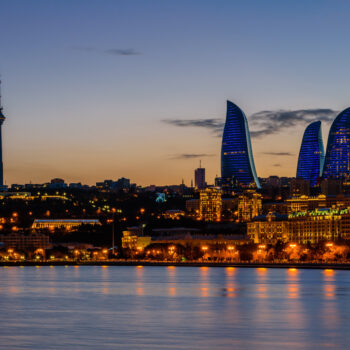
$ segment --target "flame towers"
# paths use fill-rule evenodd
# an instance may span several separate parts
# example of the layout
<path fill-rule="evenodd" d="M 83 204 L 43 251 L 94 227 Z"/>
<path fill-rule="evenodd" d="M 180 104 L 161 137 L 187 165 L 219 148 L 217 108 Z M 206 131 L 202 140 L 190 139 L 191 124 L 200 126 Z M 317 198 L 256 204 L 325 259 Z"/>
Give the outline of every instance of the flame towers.
<path fill-rule="evenodd" d="M 299 154 L 297 170 L 297 177 L 302 178 L 309 181 L 311 186 L 316 186 L 318 178 L 322 175 L 324 160 L 324 150 L 322 138 L 321 123 L 322 122 L 318 121 L 310 124 L 306 129 L 304 133 L 300 150 Z"/>
<path fill-rule="evenodd" d="M 342 180 L 347 180 L 350 176 L 350 108 L 347 108 L 337 116 L 335 120 L 334 120 L 330 129 L 327 146 L 323 175 L 324 179 L 332 178 Z"/>
<path fill-rule="evenodd" d="M 255 186 L 260 189 L 260 184 L 256 172 L 253 157 L 249 130 L 246 117 L 242 110 L 232 102 L 227 101 L 227 113 L 222 142 L 221 157 L 221 172 L 223 185 L 228 184 L 234 184 L 237 186 Z"/>

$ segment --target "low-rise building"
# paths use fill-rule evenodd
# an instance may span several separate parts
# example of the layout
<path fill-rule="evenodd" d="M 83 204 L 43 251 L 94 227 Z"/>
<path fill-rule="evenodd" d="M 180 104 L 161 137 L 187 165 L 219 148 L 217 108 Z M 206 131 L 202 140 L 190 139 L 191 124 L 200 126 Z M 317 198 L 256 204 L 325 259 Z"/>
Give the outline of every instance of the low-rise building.
<path fill-rule="evenodd" d="M 255 243 L 262 243 L 275 244 L 279 241 L 283 242 L 287 242 L 289 240 L 288 229 L 288 216 L 270 212 L 266 215 L 256 216 L 252 221 L 247 223 L 247 234 L 251 240 Z"/>
<path fill-rule="evenodd" d="M 97 219 L 35 219 L 33 225 L 32 224 L 32 229 L 36 230 L 45 229 L 53 230 L 58 229 L 63 229 L 67 231 L 70 231 L 76 229 L 80 226 L 83 225 L 101 225 L 100 221 Z"/>
<path fill-rule="evenodd" d="M 267 215 L 257 217 L 251 222 L 247 224 L 247 235 L 256 243 L 261 243 L 274 244 L 279 241 L 284 242 L 293 242 L 303 244 L 309 243 L 313 244 L 324 241 L 336 241 L 340 239 L 350 239 L 350 207 L 345 209 L 335 208 L 320 208 L 310 211 L 303 211 L 292 213 L 287 216 L 274 213 L 270 213 Z"/>
<path fill-rule="evenodd" d="M 125 249 L 129 249 L 133 251 L 141 251 L 148 246 L 151 242 L 151 237 L 147 236 L 141 236 L 133 232 L 134 231 L 123 231 L 122 244 L 122 248 Z"/>
<path fill-rule="evenodd" d="M 180 219 L 180 218 L 185 216 L 185 212 L 183 210 L 175 209 L 171 209 L 173 210 L 168 210 L 163 213 L 162 216 L 166 219 L 171 219 L 176 220 Z"/>
<path fill-rule="evenodd" d="M 6 249 L 11 248 L 19 250 L 35 250 L 39 248 L 45 249 L 50 247 L 49 236 L 43 234 L 37 233 L 26 234 L 18 233 L 11 233 L 7 234 L 0 234 L 0 243 L 5 246 Z"/>

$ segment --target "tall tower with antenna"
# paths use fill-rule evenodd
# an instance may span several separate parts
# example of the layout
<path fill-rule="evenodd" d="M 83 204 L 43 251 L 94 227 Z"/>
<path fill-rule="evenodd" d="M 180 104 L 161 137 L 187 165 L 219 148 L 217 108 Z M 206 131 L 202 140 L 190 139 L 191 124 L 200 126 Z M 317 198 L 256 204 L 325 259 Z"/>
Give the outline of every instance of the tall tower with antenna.
<path fill-rule="evenodd" d="M 195 169 L 195 188 L 198 189 L 202 189 L 206 188 L 205 175 L 205 168 L 202 168 L 201 163 L 201 159 L 200 161 L 199 168 Z"/>
<path fill-rule="evenodd" d="M 5 119 L 6 119 L 3 113 L 3 109 L 1 101 L 1 79 L 0 81 L 0 190 L 3 189 L 4 184 L 3 177 L 3 169 L 2 150 L 2 125 Z"/>

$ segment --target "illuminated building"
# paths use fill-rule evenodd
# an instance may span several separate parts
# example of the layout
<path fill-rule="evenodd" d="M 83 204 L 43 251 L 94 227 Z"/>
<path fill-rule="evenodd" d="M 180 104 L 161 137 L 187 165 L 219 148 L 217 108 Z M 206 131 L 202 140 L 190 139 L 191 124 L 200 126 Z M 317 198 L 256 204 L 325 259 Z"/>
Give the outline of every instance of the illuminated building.
<path fill-rule="evenodd" d="M 302 211 L 290 214 L 288 216 L 271 213 L 265 216 L 256 217 L 253 221 L 247 224 L 247 232 L 250 239 L 257 243 L 275 244 L 279 241 L 284 242 L 293 242 L 301 244 L 305 244 L 309 243 L 313 244 L 325 241 L 336 241 L 340 239 L 350 239 L 350 207 L 345 209 L 335 208 L 321 208 L 310 211 Z"/>
<path fill-rule="evenodd" d="M 247 223 L 247 234 L 250 239 L 256 243 L 276 244 L 278 241 L 285 242 L 289 241 L 288 230 L 288 221 L 287 223 L 288 216 L 275 213 L 269 213 L 269 214 L 256 217 L 250 222 Z"/>
<path fill-rule="evenodd" d="M 129 249 L 135 251 L 141 251 L 145 249 L 151 242 L 151 237 L 145 236 L 141 236 L 133 231 L 127 230 L 129 231 L 123 231 L 122 244 L 122 248 L 125 249 Z"/>
<path fill-rule="evenodd" d="M 151 235 L 152 239 L 151 243 L 168 244 L 174 244 L 186 246 L 199 247 L 203 245 L 214 246 L 218 244 L 240 245 L 241 244 L 249 243 L 245 235 L 239 235 L 226 232 L 220 235 L 207 233 L 202 233 L 200 229 L 184 227 L 172 227 L 168 228 L 161 228 L 153 229 Z"/>
<path fill-rule="evenodd" d="M 175 209 L 171 209 L 173 210 L 168 210 L 163 213 L 162 216 L 166 219 L 178 220 L 182 217 L 185 216 L 185 212 L 181 210 Z"/>
<path fill-rule="evenodd" d="M 232 211 L 237 210 L 238 197 L 235 198 L 222 198 L 222 211 Z M 198 199 L 189 199 L 191 200 L 186 200 L 186 211 L 191 214 L 199 214 L 200 208 L 200 200 Z"/>
<path fill-rule="evenodd" d="M 326 196 L 322 195 L 320 195 L 316 197 L 302 196 L 294 197 L 286 200 L 287 210 L 288 214 L 291 213 L 295 212 L 313 210 L 317 208 L 327 207 L 327 203 Z"/>
<path fill-rule="evenodd" d="M 156 200 L 155 198 L 156 203 L 165 203 L 166 201 L 166 197 L 165 193 L 157 193 L 156 196 L 157 194 Z"/>
<path fill-rule="evenodd" d="M 195 188 L 198 189 L 203 189 L 206 187 L 205 176 L 205 168 L 202 168 L 200 164 L 200 167 L 196 169 L 195 170 Z"/>
<path fill-rule="evenodd" d="M 64 229 L 68 231 L 70 231 L 77 228 L 82 225 L 99 225 L 101 224 L 99 220 L 97 219 L 35 219 L 33 225 L 32 224 L 32 229 L 38 230 L 39 229 L 47 229 L 51 230 L 60 229 Z"/>
<path fill-rule="evenodd" d="M 298 161 L 297 172 L 296 177 L 303 179 L 309 182 L 312 187 L 316 185 L 319 178 L 322 174 L 324 162 L 324 150 L 322 138 L 321 122 L 319 121 L 309 124 L 304 133 L 300 150 L 299 155 Z"/>
<path fill-rule="evenodd" d="M 346 195 L 328 196 L 322 194 L 316 197 L 308 196 L 303 196 L 291 198 L 286 200 L 285 205 L 287 206 L 287 210 L 288 214 L 296 212 L 307 211 L 311 211 L 320 208 L 341 208 L 341 209 L 345 208 L 350 207 L 350 196 Z"/>
<path fill-rule="evenodd" d="M 1 89 L 0 92 L 0 190 L 4 189 L 3 173 L 3 169 L 2 150 L 2 125 L 6 118 L 5 117 L 3 113 L 3 108 L 1 102 Z M 1 80 L 0 82 L 0 89 L 1 87 Z"/>
<path fill-rule="evenodd" d="M 12 248 L 22 250 L 27 250 L 29 249 L 34 250 L 40 248 L 44 249 L 49 247 L 50 243 L 49 242 L 49 237 L 46 235 L 38 233 L 33 233 L 26 235 L 19 233 L 10 233 L 8 234 L 0 234 L 0 242 L 3 243 L 6 248 Z"/>
<path fill-rule="evenodd" d="M 260 188 L 260 184 L 256 172 L 253 157 L 249 130 L 247 120 L 245 115 L 241 109 L 230 101 L 227 101 L 227 115 L 222 139 L 221 160 L 221 179 L 223 187 L 229 186 L 230 187 L 238 186 L 249 187 L 253 186 L 259 188 Z"/>
<path fill-rule="evenodd" d="M 304 244 L 309 243 L 317 243 L 321 241 L 336 241 L 340 239 L 350 239 L 350 220 L 349 209 L 327 208 L 321 208 L 313 211 L 293 213 L 288 215 L 290 241 L 296 242 Z"/>
<path fill-rule="evenodd" d="M 323 173 L 323 178 L 326 179 L 330 178 L 337 179 L 344 181 L 348 181 L 350 172 L 350 108 L 347 108 L 337 116 L 332 125 L 329 132 L 326 154 Z"/>
<path fill-rule="evenodd" d="M 207 221 L 221 221 L 222 200 L 221 195 L 221 190 L 217 188 L 213 187 L 211 188 L 207 188 L 200 191 L 199 212 L 200 216 L 200 220 Z"/>
<path fill-rule="evenodd" d="M 238 197 L 238 220 L 241 222 L 245 222 L 249 221 L 256 216 L 260 215 L 261 214 L 262 208 L 262 203 L 261 194 L 258 193 L 254 191 L 246 191 L 246 192 Z"/>
<path fill-rule="evenodd" d="M 1 199 L 7 198 L 13 200 L 20 200 L 29 201 L 36 200 L 38 199 L 42 201 L 51 200 L 60 200 L 64 201 L 69 199 L 67 196 L 63 195 L 31 195 L 31 192 L 5 192 L 1 193 L 0 198 Z"/>

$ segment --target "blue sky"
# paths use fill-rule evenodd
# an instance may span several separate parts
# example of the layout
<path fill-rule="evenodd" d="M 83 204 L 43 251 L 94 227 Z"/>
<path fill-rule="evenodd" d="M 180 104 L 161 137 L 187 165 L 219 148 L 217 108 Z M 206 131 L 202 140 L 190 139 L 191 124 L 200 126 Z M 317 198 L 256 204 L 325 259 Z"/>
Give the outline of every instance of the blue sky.
<path fill-rule="evenodd" d="M 3 126 L 4 167 L 6 183 L 43 182 L 57 176 L 90 184 L 106 178 L 128 177 L 142 185 L 180 183 L 183 177 L 188 185 L 200 158 L 207 169 L 209 183 L 220 172 L 220 138 L 209 129 L 198 127 L 178 127 L 163 120 L 224 119 L 227 98 L 245 110 L 250 128 L 254 129 L 252 114 L 262 111 L 325 109 L 340 111 L 350 105 L 349 82 L 349 36 L 348 17 L 350 3 L 346 1 L 205 1 L 178 1 L 38 0 L 0 0 L 0 71 L 3 82 L 3 105 L 7 119 Z M 294 176 L 299 148 L 306 122 L 302 120 L 291 127 L 282 128 L 273 134 L 251 139 L 258 176 L 278 175 Z M 329 126 L 327 121 L 323 126 L 325 142 Z"/>

